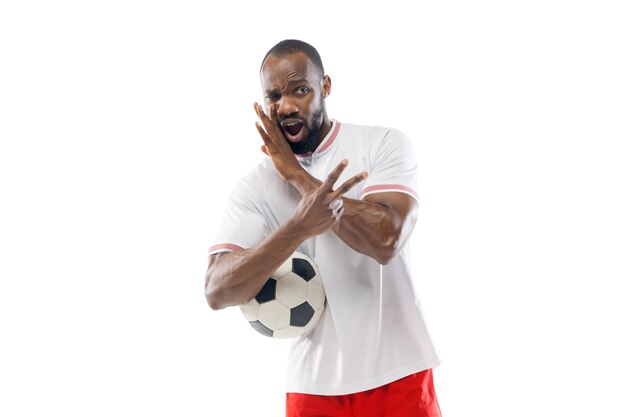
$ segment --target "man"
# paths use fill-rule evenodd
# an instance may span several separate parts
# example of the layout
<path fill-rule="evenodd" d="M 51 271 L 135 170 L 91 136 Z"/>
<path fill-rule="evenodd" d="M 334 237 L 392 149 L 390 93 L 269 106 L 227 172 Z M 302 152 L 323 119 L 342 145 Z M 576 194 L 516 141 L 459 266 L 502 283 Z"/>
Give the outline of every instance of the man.
<path fill-rule="evenodd" d="M 432 381 L 432 370 L 439 362 L 418 307 L 411 282 L 407 242 L 417 219 L 416 164 L 410 141 L 395 129 L 344 124 L 328 117 L 324 103 L 331 91 L 331 79 L 325 74 L 320 56 L 310 44 L 296 40 L 284 40 L 270 49 L 262 63 L 260 73 L 266 109 L 255 103 L 254 108 L 259 119 L 256 125 L 263 143 L 261 149 L 268 157 L 238 183 L 231 195 L 225 219 L 211 249 L 204 293 L 211 308 L 218 309 L 245 303 L 257 294 L 269 276 L 297 249 L 317 262 L 326 291 L 328 305 L 316 328 L 294 341 L 290 354 L 287 381 L 287 417 L 360 416 L 440 416 Z"/>

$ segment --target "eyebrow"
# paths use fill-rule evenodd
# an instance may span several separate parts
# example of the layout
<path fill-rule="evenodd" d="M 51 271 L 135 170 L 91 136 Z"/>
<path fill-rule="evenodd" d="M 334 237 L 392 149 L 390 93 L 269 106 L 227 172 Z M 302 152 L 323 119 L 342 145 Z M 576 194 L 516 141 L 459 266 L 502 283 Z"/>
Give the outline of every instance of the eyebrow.
<path fill-rule="evenodd" d="M 294 80 L 290 80 L 287 82 L 287 86 L 289 86 L 293 84 L 299 84 L 304 83 L 308 85 L 312 85 L 311 84 L 307 79 L 302 78 Z M 267 89 L 265 90 L 266 94 L 278 92 L 281 90 L 278 88 L 270 88 L 272 89 Z"/>

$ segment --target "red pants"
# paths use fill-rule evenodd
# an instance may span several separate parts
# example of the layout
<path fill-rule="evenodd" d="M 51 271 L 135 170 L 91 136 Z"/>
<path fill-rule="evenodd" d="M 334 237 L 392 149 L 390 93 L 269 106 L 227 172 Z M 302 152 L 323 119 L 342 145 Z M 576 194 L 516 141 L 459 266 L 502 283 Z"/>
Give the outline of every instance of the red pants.
<path fill-rule="evenodd" d="M 374 389 L 347 395 L 325 396 L 295 393 L 287 393 L 286 417 L 441 417 L 440 411 L 433 384 L 432 370 L 428 369 Z"/>

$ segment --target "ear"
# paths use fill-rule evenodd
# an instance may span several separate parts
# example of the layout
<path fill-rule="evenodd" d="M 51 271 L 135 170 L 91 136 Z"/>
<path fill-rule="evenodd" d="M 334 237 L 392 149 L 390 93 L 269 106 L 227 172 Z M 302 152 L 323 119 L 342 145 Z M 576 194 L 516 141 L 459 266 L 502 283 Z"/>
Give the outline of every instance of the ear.
<path fill-rule="evenodd" d="M 328 97 L 331 91 L 331 78 L 327 75 L 325 75 L 323 80 L 322 89 L 322 98 L 324 98 Z"/>

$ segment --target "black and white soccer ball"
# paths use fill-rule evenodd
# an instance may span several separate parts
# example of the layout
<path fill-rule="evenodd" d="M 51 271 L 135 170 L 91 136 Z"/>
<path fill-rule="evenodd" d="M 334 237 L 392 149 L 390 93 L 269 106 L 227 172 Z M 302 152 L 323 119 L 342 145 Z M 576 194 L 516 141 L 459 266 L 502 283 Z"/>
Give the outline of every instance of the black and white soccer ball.
<path fill-rule="evenodd" d="M 255 298 L 240 306 L 245 318 L 255 330 L 266 336 L 280 339 L 296 337 L 310 331 L 318 322 L 325 308 L 326 296 L 318 268 L 315 262 L 302 253 L 294 252 L 271 276 Z"/>

